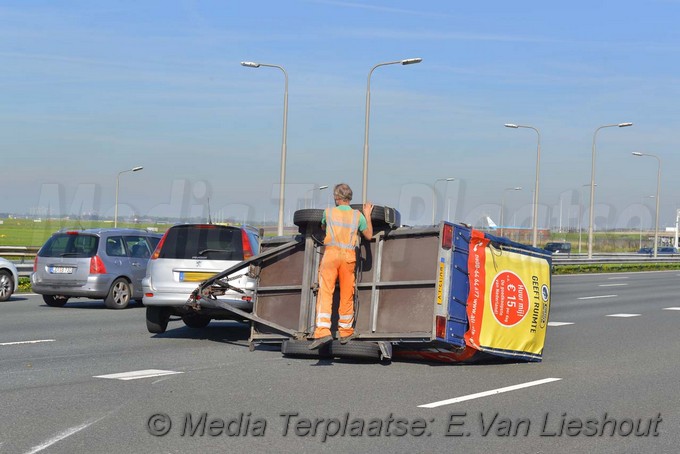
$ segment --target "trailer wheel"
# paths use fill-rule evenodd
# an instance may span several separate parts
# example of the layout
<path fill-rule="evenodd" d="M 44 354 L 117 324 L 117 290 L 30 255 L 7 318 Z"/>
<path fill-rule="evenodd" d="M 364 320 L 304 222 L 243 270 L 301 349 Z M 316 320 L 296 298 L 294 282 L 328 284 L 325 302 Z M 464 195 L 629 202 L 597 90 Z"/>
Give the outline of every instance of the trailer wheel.
<path fill-rule="evenodd" d="M 320 224 L 322 219 L 324 210 L 320 209 L 302 209 L 296 211 L 293 216 L 293 222 L 298 228 L 299 232 L 304 234 L 308 229 L 311 225 L 313 231 L 313 227 L 318 226 L 320 229 Z"/>
<path fill-rule="evenodd" d="M 371 213 L 371 219 L 374 229 L 395 228 L 400 227 L 400 215 L 398 211 L 393 208 L 384 206 L 375 205 Z M 363 213 L 363 204 L 350 204 L 351 208 L 355 209 Z"/>
<path fill-rule="evenodd" d="M 381 356 L 381 351 L 379 346 L 377 343 L 366 341 L 351 341 L 344 345 L 339 342 L 333 342 L 331 349 L 333 355 L 341 358 L 358 359 L 375 361 L 379 361 Z"/>
<path fill-rule="evenodd" d="M 310 341 L 284 340 L 282 343 L 281 350 L 282 354 L 287 357 L 312 358 L 327 358 L 331 357 L 329 344 L 325 345 L 317 350 L 309 350 Z"/>

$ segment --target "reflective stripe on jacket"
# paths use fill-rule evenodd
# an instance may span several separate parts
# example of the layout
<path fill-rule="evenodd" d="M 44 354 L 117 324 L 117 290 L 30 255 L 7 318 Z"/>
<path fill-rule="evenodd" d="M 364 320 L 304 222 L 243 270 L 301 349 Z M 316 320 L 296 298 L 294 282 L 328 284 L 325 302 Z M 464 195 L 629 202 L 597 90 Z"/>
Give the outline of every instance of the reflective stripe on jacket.
<path fill-rule="evenodd" d="M 342 210 L 334 208 L 327 208 L 325 213 L 326 221 L 326 235 L 324 241 L 324 245 L 329 246 L 335 246 L 344 249 L 354 249 L 358 244 L 358 228 L 360 217 L 358 210 Z"/>

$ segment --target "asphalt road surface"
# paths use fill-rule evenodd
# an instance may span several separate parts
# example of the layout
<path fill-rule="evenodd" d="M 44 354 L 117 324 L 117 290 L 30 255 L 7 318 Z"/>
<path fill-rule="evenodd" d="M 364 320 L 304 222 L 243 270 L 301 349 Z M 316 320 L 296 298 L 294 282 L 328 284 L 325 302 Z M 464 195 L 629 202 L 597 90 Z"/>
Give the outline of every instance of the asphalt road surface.
<path fill-rule="evenodd" d="M 542 363 L 448 365 L 393 361 L 389 364 L 285 358 L 274 348 L 248 349 L 249 326 L 232 322 L 213 322 L 204 330 L 186 328 L 181 321 L 172 321 L 165 335 L 150 335 L 145 329 L 144 307 L 135 306 L 121 311 L 107 310 L 101 301 L 73 300 L 63 308 L 46 307 L 38 295 L 17 295 L 0 306 L 0 453 L 208 453 L 263 452 L 518 453 L 646 453 L 677 452 L 680 445 L 680 359 L 680 273 L 665 272 L 553 277 L 551 317 Z"/>

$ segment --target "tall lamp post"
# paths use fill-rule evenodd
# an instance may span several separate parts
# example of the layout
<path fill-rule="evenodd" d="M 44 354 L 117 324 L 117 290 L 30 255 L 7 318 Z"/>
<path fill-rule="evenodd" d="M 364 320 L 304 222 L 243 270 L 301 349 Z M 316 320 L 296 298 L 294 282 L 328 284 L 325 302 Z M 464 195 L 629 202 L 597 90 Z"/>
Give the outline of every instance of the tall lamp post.
<path fill-rule="evenodd" d="M 315 196 L 314 196 L 313 192 L 317 190 L 320 191 L 328 188 L 328 185 L 323 185 L 318 187 L 317 187 L 307 190 L 307 193 L 312 193 L 312 208 L 314 208 L 314 200 Z M 306 206 L 306 196 L 305 198 L 305 208 Z"/>
<path fill-rule="evenodd" d="M 581 251 L 581 247 L 582 241 L 581 242 L 582 235 L 581 237 L 582 229 L 582 210 L 583 188 L 587 186 L 589 187 L 590 183 L 581 186 L 579 193 L 579 205 L 578 220 L 579 242 L 579 247 L 578 251 L 580 255 Z M 597 186 L 597 184 L 594 185 Z"/>
<path fill-rule="evenodd" d="M 382 66 L 398 64 L 405 65 L 416 64 L 421 62 L 423 58 L 411 58 L 402 60 L 380 63 L 373 66 L 368 75 L 367 82 L 366 100 L 365 119 L 365 135 L 364 142 L 363 165 L 362 194 L 362 203 L 366 203 L 367 199 L 367 188 L 368 166 L 369 144 L 369 129 L 370 107 L 370 86 L 371 76 L 374 70 L 379 67 Z"/>
<path fill-rule="evenodd" d="M 639 157 L 644 156 L 651 157 L 656 159 L 658 164 L 657 177 L 656 202 L 655 225 L 654 240 L 653 253 L 653 257 L 656 258 L 658 251 L 658 238 L 659 218 L 660 196 L 660 189 L 661 167 L 661 162 L 659 157 L 655 155 L 646 153 L 634 152 L 632 154 Z"/>
<path fill-rule="evenodd" d="M 642 216 L 640 216 L 640 220 L 639 237 L 639 249 L 642 249 Z M 645 207 L 645 203 L 644 202 L 646 198 L 655 198 L 655 196 L 653 195 L 649 195 L 647 196 L 643 196 L 641 199 L 641 203 L 643 207 Z"/>
<path fill-rule="evenodd" d="M 439 181 L 446 181 L 447 183 L 451 181 L 454 181 L 456 179 L 451 177 L 452 178 L 442 178 L 436 179 L 432 187 L 432 192 L 433 196 L 432 203 L 433 207 L 432 212 L 432 223 L 434 226 L 435 222 L 435 212 L 437 203 L 436 192 L 436 183 Z"/>
<path fill-rule="evenodd" d="M 538 237 L 537 228 L 538 206 L 539 200 L 539 185 L 540 163 L 540 154 L 541 150 L 540 145 L 540 133 L 538 129 L 532 126 L 511 124 L 506 124 L 503 126 L 510 128 L 525 128 L 534 130 L 537 135 L 537 147 L 536 168 L 535 183 L 532 220 L 532 246 L 537 247 L 537 238 Z"/>
<path fill-rule="evenodd" d="M 276 68 L 282 71 L 284 75 L 284 97 L 283 120 L 283 129 L 282 138 L 281 157 L 280 180 L 279 202 L 278 225 L 277 234 L 282 237 L 283 233 L 284 207 L 286 161 L 286 156 L 287 124 L 288 100 L 288 75 L 284 68 L 278 65 L 252 62 L 241 62 L 242 66 L 251 68 L 268 67 Z"/>
<path fill-rule="evenodd" d="M 588 259 L 592 259 L 593 237 L 594 206 L 595 176 L 596 140 L 597 134 L 602 128 L 619 127 L 619 128 L 632 126 L 634 123 L 628 122 L 623 123 L 604 125 L 597 128 L 593 134 L 592 151 L 591 177 L 590 192 L 589 224 L 588 235 Z"/>
<path fill-rule="evenodd" d="M 136 172 L 142 170 L 144 166 L 137 166 L 130 169 L 124 170 L 118 173 L 116 183 L 115 203 L 114 212 L 114 228 L 118 227 L 117 226 L 118 210 L 119 183 L 120 175 L 127 172 Z"/>
<path fill-rule="evenodd" d="M 521 191 L 523 187 L 512 187 L 510 188 L 506 188 L 503 193 L 501 204 L 500 215 L 500 235 L 503 236 L 504 222 L 504 206 L 505 196 L 508 191 Z"/>

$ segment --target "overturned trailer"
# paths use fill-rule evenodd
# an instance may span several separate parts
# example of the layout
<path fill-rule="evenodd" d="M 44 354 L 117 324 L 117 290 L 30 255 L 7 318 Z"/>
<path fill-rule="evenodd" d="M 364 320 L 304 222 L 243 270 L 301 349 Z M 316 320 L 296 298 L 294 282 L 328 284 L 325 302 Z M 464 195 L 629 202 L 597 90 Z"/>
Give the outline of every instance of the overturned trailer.
<path fill-rule="evenodd" d="M 375 230 L 373 241 L 362 240 L 358 250 L 355 301 L 355 330 L 357 337 L 345 345 L 336 340 L 317 351 L 310 351 L 308 347 L 314 327 L 319 265 L 323 251 L 323 233 L 320 228 L 322 210 L 299 210 L 294 218 L 301 235 L 267 239 L 262 244 L 261 253 L 205 281 L 192 294 L 186 305 L 197 311 L 226 311 L 235 318 L 251 321 L 250 350 L 261 344 L 280 344 L 284 355 L 313 357 L 326 356 L 387 359 L 400 357 L 449 362 L 470 361 L 491 358 L 510 358 L 521 361 L 541 361 L 550 307 L 551 257 L 550 252 L 521 244 L 461 225 L 445 222 L 430 227 L 399 227 L 399 213 L 388 207 L 375 207 L 372 218 Z M 240 271 L 257 276 L 258 283 L 252 312 L 244 312 L 219 298 L 230 285 L 227 277 Z"/>

